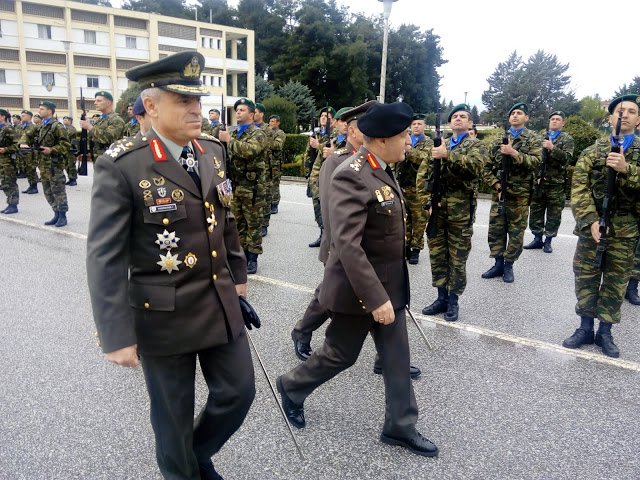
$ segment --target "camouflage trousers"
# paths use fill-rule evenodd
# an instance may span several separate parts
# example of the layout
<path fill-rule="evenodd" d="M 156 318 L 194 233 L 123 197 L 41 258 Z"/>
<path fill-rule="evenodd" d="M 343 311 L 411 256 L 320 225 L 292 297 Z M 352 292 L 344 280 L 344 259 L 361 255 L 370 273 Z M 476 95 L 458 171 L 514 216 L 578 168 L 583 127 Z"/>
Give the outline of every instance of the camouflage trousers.
<path fill-rule="evenodd" d="M 234 186 L 233 199 L 231 204 L 232 212 L 236 218 L 238 232 L 241 245 L 243 249 L 252 253 L 263 254 L 261 230 L 264 215 L 265 195 L 263 182 L 260 182 L 255 185 L 247 184 Z"/>
<path fill-rule="evenodd" d="M 550 237 L 556 237 L 561 221 L 561 217 L 565 204 L 565 195 L 564 184 L 543 184 L 540 197 L 534 194 L 530 208 L 529 228 L 534 235 L 544 235 Z M 545 211 L 546 213 L 546 225 L 545 222 Z"/>
<path fill-rule="evenodd" d="M 70 179 L 68 180 L 77 179 L 78 175 L 78 173 L 76 163 L 76 157 L 71 154 L 66 157 L 65 166 L 65 168 L 67 175 Z"/>
<path fill-rule="evenodd" d="M 630 277 L 634 260 L 633 251 L 638 238 L 611 238 L 606 240 L 606 249 L 603 259 L 603 268 L 598 267 L 593 263 L 597 245 L 591 234 L 587 237 L 580 235 L 573 261 L 573 268 L 575 276 L 575 291 L 577 299 L 575 310 L 578 315 L 595 318 L 608 323 L 619 323 L 621 318 L 621 308 L 627 284 Z"/>
<path fill-rule="evenodd" d="M 631 279 L 637 280 L 640 281 L 640 244 L 639 242 L 636 246 L 636 250 L 634 260 L 634 262 L 631 275 Z"/>
<path fill-rule="evenodd" d="M 503 257 L 505 261 L 514 262 L 518 259 L 522 252 L 523 248 L 524 233 L 527 227 L 529 208 L 529 197 L 525 195 L 520 196 L 508 195 L 505 204 L 505 216 L 498 216 L 498 197 L 497 192 L 493 192 L 490 213 L 488 236 L 488 242 L 490 249 L 490 258 Z"/>
<path fill-rule="evenodd" d="M 428 217 L 428 212 L 423 208 L 427 202 L 425 197 L 418 194 L 415 187 L 408 187 L 404 189 L 404 199 L 408 212 L 408 216 L 406 225 L 407 239 L 407 246 L 414 250 L 422 250 L 424 247 L 424 238 Z"/>
<path fill-rule="evenodd" d="M 38 183 L 38 176 L 36 171 L 37 165 L 37 160 L 32 153 L 22 154 L 18 153 L 17 157 L 18 163 L 18 169 L 26 175 L 29 185 Z"/>
<path fill-rule="evenodd" d="M 17 181 L 17 174 L 16 163 L 9 154 L 0 155 L 0 176 L 2 188 L 7 198 L 7 205 L 17 205 L 19 202 L 19 191 Z"/>
<path fill-rule="evenodd" d="M 272 166 L 272 173 L 273 177 L 272 186 L 272 204 L 279 205 L 281 199 L 280 192 L 281 170 L 281 164 L 276 165 Z"/>
<path fill-rule="evenodd" d="M 308 180 L 312 196 L 313 201 L 314 213 L 315 220 L 319 227 L 323 229 L 323 224 L 320 205 L 319 180 L 319 175 L 321 164 L 317 159 L 313 166 L 312 171 Z"/>
<path fill-rule="evenodd" d="M 467 283 L 466 274 L 466 263 L 471 250 L 471 241 L 473 233 L 473 227 L 469 225 L 469 213 L 468 208 L 460 215 L 456 213 L 450 216 L 444 203 L 438 215 L 438 232 L 435 237 L 427 240 L 429 249 L 432 277 L 432 285 L 437 288 L 445 288 L 459 296 L 463 294 Z"/>
<path fill-rule="evenodd" d="M 270 168 L 268 167 L 266 171 L 265 179 L 263 187 L 265 194 L 265 202 L 263 214 L 263 219 L 262 226 L 269 227 L 271 213 L 272 191 L 273 187 Z"/>
<path fill-rule="evenodd" d="M 54 212 L 68 212 L 68 206 L 65 185 L 66 180 L 64 174 L 60 161 L 54 161 L 49 157 L 42 156 L 39 160 L 38 167 L 40 171 L 42 186 L 45 197 L 52 208 Z"/>

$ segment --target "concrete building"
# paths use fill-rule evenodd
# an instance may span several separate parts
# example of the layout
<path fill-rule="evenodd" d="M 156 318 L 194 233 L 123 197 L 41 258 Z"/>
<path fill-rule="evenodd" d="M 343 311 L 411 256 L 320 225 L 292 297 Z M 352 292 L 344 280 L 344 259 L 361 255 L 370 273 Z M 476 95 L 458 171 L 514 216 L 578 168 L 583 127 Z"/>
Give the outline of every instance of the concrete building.
<path fill-rule="evenodd" d="M 26 108 L 36 114 L 40 101 L 49 100 L 56 104 L 58 118 L 70 114 L 76 125 L 80 114 L 80 88 L 84 94 L 88 116 L 94 112 L 93 99 L 98 90 L 107 90 L 113 95 L 116 103 L 129 84 L 124 72 L 137 65 L 158 59 L 182 50 L 198 50 L 206 59 L 202 78 L 212 95 L 201 99 L 204 117 L 211 108 L 220 108 L 223 93 L 226 106 L 231 107 L 240 96 L 254 96 L 254 31 L 134 11 L 61 0 L 0 0 L 0 106 L 15 114 Z"/>

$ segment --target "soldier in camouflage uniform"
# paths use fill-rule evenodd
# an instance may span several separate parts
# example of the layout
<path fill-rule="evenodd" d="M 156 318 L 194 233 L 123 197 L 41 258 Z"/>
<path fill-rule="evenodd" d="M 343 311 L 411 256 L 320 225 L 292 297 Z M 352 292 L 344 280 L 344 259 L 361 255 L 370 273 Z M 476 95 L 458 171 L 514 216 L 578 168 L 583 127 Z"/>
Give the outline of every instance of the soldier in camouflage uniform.
<path fill-rule="evenodd" d="M 127 107 L 127 114 L 129 118 L 125 125 L 123 133 L 123 137 L 134 137 L 140 130 L 140 125 L 138 121 L 134 112 L 134 104 L 130 103 Z"/>
<path fill-rule="evenodd" d="M 52 118 L 56 107 L 51 101 L 40 102 L 39 113 L 43 121 L 31 134 L 25 131 L 20 141 L 22 148 L 26 148 L 30 145 L 35 145 L 37 152 L 38 162 L 44 194 L 54 213 L 54 217 L 49 221 L 45 222 L 45 225 L 54 225 L 59 228 L 68 224 L 66 214 L 68 207 L 65 186 L 65 178 L 63 170 L 64 162 L 71 146 L 64 127 L 56 119 Z"/>
<path fill-rule="evenodd" d="M 622 304 L 626 285 L 632 273 L 635 246 L 639 236 L 640 204 L 640 139 L 633 134 L 640 123 L 640 96 L 634 94 L 616 98 L 609 105 L 610 123 L 615 126 L 620 109 L 623 113 L 619 139 L 612 136 L 598 139 L 594 145 L 584 150 L 576 164 L 572 183 L 571 204 L 576 223 L 574 233 L 579 237 L 574 258 L 575 289 L 577 299 L 576 312 L 581 318 L 581 324 L 574 334 L 563 342 L 563 347 L 574 348 L 593 343 L 601 347 L 604 354 L 615 358 L 619 357 L 619 348 L 614 344 L 611 332 L 612 324 L 620 322 Z M 600 266 L 594 264 L 595 253 L 601 234 L 599 226 L 608 166 L 616 172 L 616 184 L 611 203 L 611 220 L 605 243 L 606 250 Z M 612 143 L 623 140 L 621 153 L 611 152 Z M 599 328 L 594 338 L 594 320 L 597 316 L 599 320 Z"/>
<path fill-rule="evenodd" d="M 0 169 L 2 188 L 7 198 L 7 207 L 1 211 L 1 213 L 8 214 L 18 213 L 19 193 L 17 181 L 17 172 L 16 163 L 14 155 L 18 150 L 18 143 L 15 130 L 11 123 L 11 117 L 9 112 L 4 109 L 0 109 Z"/>
<path fill-rule="evenodd" d="M 433 315 L 445 312 L 444 318 L 448 321 L 457 321 L 459 308 L 458 300 L 466 288 L 466 263 L 470 252 L 480 176 L 482 172 L 486 153 L 484 145 L 476 138 L 468 135 L 468 127 L 471 122 L 471 108 L 464 103 L 454 107 L 448 117 L 448 122 L 453 134 L 438 147 L 431 150 L 432 159 L 441 158 L 441 175 L 440 179 L 442 196 L 437 221 L 437 236 L 428 239 L 432 278 L 432 285 L 438 289 L 438 297 L 435 302 L 421 310 L 424 315 Z"/>
<path fill-rule="evenodd" d="M 561 220 L 561 216 L 565 203 L 565 177 L 566 167 L 572 163 L 574 144 L 573 137 L 561 130 L 565 123 L 565 114 L 561 111 L 554 111 L 549 117 L 549 130 L 543 139 L 542 145 L 547 157 L 547 161 L 544 180 L 542 184 L 540 195 L 534 194 L 530 209 L 529 227 L 534 235 L 534 240 L 523 248 L 528 249 L 537 249 L 544 248 L 544 253 L 552 253 L 551 240 L 557 235 Z M 546 235 L 545 242 L 541 241 L 543 234 Z M 542 182 L 538 175 L 537 183 Z M 537 186 L 534 186 L 533 190 L 537 192 Z M 546 226 L 545 223 L 545 210 L 546 212 Z"/>
<path fill-rule="evenodd" d="M 113 96 L 108 92 L 104 91 L 100 91 L 95 94 L 95 108 L 102 113 L 102 114 L 93 125 L 87 120 L 80 120 L 80 128 L 88 130 L 88 141 L 91 148 L 91 153 L 94 160 L 106 150 L 111 144 L 123 137 L 124 127 L 124 122 L 120 116 L 112 111 L 113 107 Z"/>
<path fill-rule="evenodd" d="M 217 109 L 211 109 L 208 113 L 209 117 L 209 121 L 207 123 L 208 127 L 206 133 L 218 139 L 220 129 L 222 128 L 223 124 L 220 120 L 220 111 Z"/>
<path fill-rule="evenodd" d="M 37 164 L 36 156 L 34 152 L 28 150 L 26 151 L 20 149 L 17 154 L 17 160 L 25 174 L 29 185 L 27 189 L 21 192 L 25 194 L 37 194 L 38 192 L 37 184 L 39 180 L 38 175 L 36 170 Z M 37 125 L 32 121 L 33 113 L 27 110 L 22 110 L 21 117 L 22 122 L 16 130 L 16 138 L 19 140 L 26 131 L 30 133 L 37 129 Z"/>
<path fill-rule="evenodd" d="M 542 144 L 540 136 L 525 127 L 529 110 L 528 105 L 524 103 L 516 103 L 509 112 L 509 122 L 512 126 L 508 132 L 508 145 L 502 145 L 501 138 L 496 138 L 491 145 L 484 169 L 484 178 L 488 185 L 492 187 L 492 201 L 490 213 L 488 240 L 491 258 L 495 258 L 495 265 L 486 272 L 482 274 L 482 278 L 493 278 L 501 275 L 505 283 L 514 282 L 513 265 L 522 252 L 524 236 L 527 224 L 530 202 L 535 174 L 538 170 L 542 154 Z M 501 187 L 499 173 L 502 168 L 502 155 L 509 156 L 509 184 Z M 499 195 L 505 195 L 505 215 L 498 216 Z"/>
<path fill-rule="evenodd" d="M 286 135 L 284 131 L 279 128 L 280 124 L 280 117 L 277 115 L 271 115 L 269 118 L 269 126 L 274 133 L 274 137 L 271 150 L 270 165 L 273 180 L 272 183 L 272 197 L 270 209 L 271 209 L 270 213 L 273 215 L 278 213 L 278 206 L 281 198 L 280 193 L 281 168 L 284 162 L 284 146 L 286 139 Z"/>
<path fill-rule="evenodd" d="M 70 151 L 66 158 L 65 167 L 68 178 L 66 185 L 71 186 L 77 186 L 77 178 L 78 174 L 76 164 L 76 156 Z M 77 131 L 72 124 L 73 118 L 66 115 L 63 119 L 63 124 L 70 142 L 73 146 L 77 138 Z"/>
<path fill-rule="evenodd" d="M 638 293 L 638 284 L 640 280 L 640 241 L 638 242 L 635 254 L 634 266 L 633 266 L 631 278 L 630 278 L 625 294 L 625 298 L 633 305 L 640 305 L 640 296 Z M 640 224 L 639 229 L 640 231 Z"/>
<path fill-rule="evenodd" d="M 270 208 L 272 195 L 271 191 L 272 183 L 272 172 L 270 166 L 271 147 L 274 137 L 273 131 L 269 128 L 268 124 L 264 122 L 264 118 L 266 110 L 263 104 L 255 102 L 256 107 L 254 115 L 254 125 L 263 131 L 266 140 L 266 144 L 264 152 L 265 158 L 265 174 L 263 178 L 263 182 L 262 189 L 265 195 L 263 219 L 261 226 L 261 236 L 266 236 L 268 232 L 268 228 L 270 217 Z"/>
<path fill-rule="evenodd" d="M 246 98 L 241 98 L 234 105 L 238 126 L 231 132 L 224 130 L 219 132 L 220 141 L 227 144 L 229 172 L 233 187 L 232 212 L 236 218 L 240 241 L 247 259 L 247 272 L 254 275 L 257 271 L 258 255 L 263 253 L 262 244 L 261 228 L 264 214 L 265 193 L 263 188 L 266 165 L 266 155 L 265 148 L 267 141 L 264 132 L 253 124 L 255 105 L 252 101 Z"/>
<path fill-rule="evenodd" d="M 432 139 L 424 135 L 426 125 L 425 121 L 426 115 L 422 114 L 415 114 L 411 126 L 411 138 L 412 148 L 406 154 L 405 160 L 395 165 L 395 171 L 399 186 L 403 189 L 404 197 L 407 207 L 408 214 L 407 223 L 407 249 L 406 256 L 412 265 L 418 264 L 420 251 L 424 248 L 424 234 L 428 215 L 424 208 L 428 200 L 424 187 L 433 144 Z M 421 175 L 418 177 L 419 170 Z"/>

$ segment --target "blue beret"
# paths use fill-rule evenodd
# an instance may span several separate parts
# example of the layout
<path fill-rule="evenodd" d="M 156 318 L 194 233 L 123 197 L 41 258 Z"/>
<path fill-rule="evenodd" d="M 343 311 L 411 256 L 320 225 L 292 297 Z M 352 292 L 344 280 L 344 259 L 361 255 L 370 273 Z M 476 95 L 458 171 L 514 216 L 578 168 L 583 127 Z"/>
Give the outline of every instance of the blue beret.
<path fill-rule="evenodd" d="M 133 104 L 133 114 L 136 115 L 143 115 L 146 113 L 141 96 L 138 96 L 134 103 Z"/>
<path fill-rule="evenodd" d="M 369 108 L 365 114 L 358 118 L 358 127 L 367 137 L 374 138 L 389 138 L 395 136 L 408 129 L 413 120 L 414 112 L 412 108 L 407 104 L 402 102 L 394 102 L 396 103 L 386 104 L 376 103 Z"/>

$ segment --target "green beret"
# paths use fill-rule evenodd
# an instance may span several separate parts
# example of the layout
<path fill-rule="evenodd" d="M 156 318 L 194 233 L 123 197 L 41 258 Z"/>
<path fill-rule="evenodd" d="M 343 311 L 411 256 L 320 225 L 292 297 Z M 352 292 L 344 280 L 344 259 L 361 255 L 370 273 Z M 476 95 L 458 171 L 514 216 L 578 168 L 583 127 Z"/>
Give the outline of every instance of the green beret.
<path fill-rule="evenodd" d="M 279 121 L 280 121 L 280 117 L 277 115 L 271 115 L 269 118 L 269 120 L 274 119 L 278 120 Z"/>
<path fill-rule="evenodd" d="M 127 108 L 135 106 L 134 105 L 134 103 L 128 103 L 127 106 Z"/>
<path fill-rule="evenodd" d="M 10 113 L 5 109 L 0 109 L 0 115 L 2 115 L 6 117 L 10 117 Z"/>
<path fill-rule="evenodd" d="M 33 116 L 33 113 L 31 111 L 27 110 L 22 110 L 22 112 L 20 113 L 31 115 L 29 116 Z"/>
<path fill-rule="evenodd" d="M 561 116 L 563 120 L 564 119 L 566 118 L 566 114 L 562 111 L 560 110 L 552 112 L 549 116 L 549 120 L 552 116 L 556 115 Z"/>
<path fill-rule="evenodd" d="M 234 110 L 236 110 L 239 105 L 245 105 L 249 107 L 251 111 L 255 111 L 256 107 L 256 105 L 252 100 L 243 97 L 236 101 L 234 105 Z"/>
<path fill-rule="evenodd" d="M 64 115 L 63 120 L 65 119 L 69 119 L 67 120 L 73 121 L 73 118 L 69 116 L 65 116 Z"/>
<path fill-rule="evenodd" d="M 263 113 L 266 113 L 266 110 L 263 104 L 255 102 L 255 108 Z"/>
<path fill-rule="evenodd" d="M 328 109 L 328 111 L 332 116 L 334 118 L 336 117 L 336 113 L 335 109 L 329 106 L 330 107 L 324 107 L 324 108 L 320 110 L 319 115 L 320 117 L 323 112 L 327 112 Z"/>
<path fill-rule="evenodd" d="M 41 116 L 37 113 L 33 115 L 34 119 L 36 116 L 37 118 L 41 118 Z"/>
<path fill-rule="evenodd" d="M 519 103 L 514 104 L 509 111 L 509 117 L 513 111 L 516 110 L 521 110 L 527 115 L 529 115 L 529 108 L 527 104 L 523 102 L 519 102 Z"/>
<path fill-rule="evenodd" d="M 423 122 L 426 118 L 426 114 L 420 113 L 415 113 L 413 117 L 413 121 L 418 120 L 423 120 Z"/>
<path fill-rule="evenodd" d="M 211 109 L 209 112 L 209 113 L 214 112 L 218 114 L 222 113 L 220 111 L 220 110 L 213 108 L 215 109 Z"/>
<path fill-rule="evenodd" d="M 450 122 L 452 118 L 453 114 L 459 111 L 464 111 L 470 114 L 471 112 L 471 108 L 466 104 L 459 104 L 455 106 L 454 106 L 450 113 L 449 114 L 447 122 Z"/>
<path fill-rule="evenodd" d="M 171 55 L 156 61 L 134 67 L 125 73 L 127 78 L 138 83 L 142 90 L 149 88 L 158 88 L 175 93 L 188 96 L 201 96 L 210 95 L 209 91 L 202 83 L 200 77 L 205 64 L 204 56 L 196 51 L 188 50 Z"/>
<path fill-rule="evenodd" d="M 56 109 L 56 105 L 53 103 L 49 101 L 43 101 L 38 105 L 42 106 L 46 107 L 46 108 L 54 110 Z"/>
<path fill-rule="evenodd" d="M 20 118 L 20 115 L 18 114 L 14 114 L 13 113 L 12 118 Z"/>
<path fill-rule="evenodd" d="M 100 90 L 102 91 L 98 91 L 95 95 L 94 98 L 98 96 L 102 96 L 107 99 L 113 102 L 113 97 L 109 92 Z"/>
<path fill-rule="evenodd" d="M 640 95 L 636 94 L 627 94 L 613 99 L 609 105 L 608 110 L 610 114 L 613 114 L 615 108 L 620 102 L 627 101 L 635 103 L 640 107 Z"/>
<path fill-rule="evenodd" d="M 336 118 L 340 119 L 341 115 L 346 112 L 352 109 L 354 107 L 343 107 L 336 112 L 335 117 Z"/>
<path fill-rule="evenodd" d="M 342 121 L 348 123 L 355 119 L 357 119 L 362 115 L 372 106 L 378 102 L 376 100 L 372 100 L 365 103 L 350 109 L 342 113 L 338 118 Z"/>
<path fill-rule="evenodd" d="M 92 118 L 101 117 L 101 114 L 97 113 L 93 114 Z"/>

